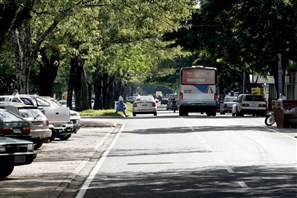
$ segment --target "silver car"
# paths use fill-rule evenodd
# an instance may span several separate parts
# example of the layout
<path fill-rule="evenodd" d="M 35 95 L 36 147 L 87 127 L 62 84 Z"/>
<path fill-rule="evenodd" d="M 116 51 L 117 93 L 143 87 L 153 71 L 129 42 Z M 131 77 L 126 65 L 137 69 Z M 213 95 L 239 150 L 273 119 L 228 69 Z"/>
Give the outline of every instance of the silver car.
<path fill-rule="evenodd" d="M 231 113 L 232 111 L 232 107 L 234 103 L 235 105 L 237 97 L 235 96 L 227 96 L 223 99 L 225 100 L 220 104 L 220 114 L 226 114 L 224 113 L 229 112 Z"/>
<path fill-rule="evenodd" d="M 133 104 L 133 108 L 132 110 L 133 116 L 136 116 L 138 114 L 154 114 L 152 115 L 157 116 L 157 105 L 155 99 L 154 100 L 153 96 L 138 96 L 134 102 Z"/>
<path fill-rule="evenodd" d="M 48 142 L 52 136 L 52 132 L 49 128 L 49 122 L 47 118 L 38 108 L 34 106 L 30 106 L 18 103 L 0 103 L 0 108 L 3 108 L 9 111 L 22 117 L 30 123 L 31 133 L 30 131 L 31 138 L 34 144 L 34 148 L 37 149 L 41 147 L 43 143 L 44 142 Z"/>

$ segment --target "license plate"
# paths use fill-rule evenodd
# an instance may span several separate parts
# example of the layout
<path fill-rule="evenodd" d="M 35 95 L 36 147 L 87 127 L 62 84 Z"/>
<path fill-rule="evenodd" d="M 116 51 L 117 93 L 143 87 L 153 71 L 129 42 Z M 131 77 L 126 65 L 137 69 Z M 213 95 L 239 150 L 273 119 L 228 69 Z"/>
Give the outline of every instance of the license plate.
<path fill-rule="evenodd" d="M 18 128 L 14 128 L 13 131 L 15 134 L 21 134 L 22 133 L 20 129 Z"/>
<path fill-rule="evenodd" d="M 259 106 L 255 103 L 252 103 L 251 106 L 252 107 L 256 107 Z"/>
<path fill-rule="evenodd" d="M 24 156 L 15 156 L 15 161 L 14 159 L 15 163 L 22 163 L 26 162 L 26 157 Z"/>
<path fill-rule="evenodd" d="M 142 104 L 143 107 L 147 107 L 149 105 L 147 104 Z"/>

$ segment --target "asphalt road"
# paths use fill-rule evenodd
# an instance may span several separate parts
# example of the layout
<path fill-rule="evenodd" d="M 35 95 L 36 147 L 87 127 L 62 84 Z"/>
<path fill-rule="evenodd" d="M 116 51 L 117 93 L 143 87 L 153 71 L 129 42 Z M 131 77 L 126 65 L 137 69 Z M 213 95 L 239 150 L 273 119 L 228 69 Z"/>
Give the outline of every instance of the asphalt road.
<path fill-rule="evenodd" d="M 297 179 L 296 164 L 297 159 L 296 148 L 296 129 L 278 129 L 274 126 L 269 128 L 264 125 L 264 118 L 254 117 L 233 118 L 229 113 L 223 116 L 209 117 L 198 114 L 193 114 L 188 117 L 180 117 L 170 112 L 159 112 L 157 117 L 150 115 L 141 115 L 119 120 L 124 126 L 93 170 L 76 197 L 80 198 L 101 197 L 297 197 L 296 183 Z"/>
<path fill-rule="evenodd" d="M 252 117 L 234 118 L 229 114 L 213 117 L 197 114 L 191 114 L 187 117 L 181 117 L 168 111 L 159 111 L 157 117 L 150 115 L 139 115 L 135 117 L 121 118 L 83 118 L 84 127 L 67 141 L 56 141 L 42 146 L 38 153 L 37 159 L 30 165 L 16 167 L 13 173 L 7 178 L 0 181 L 0 198 L 5 197 L 78 197 L 181 197 L 296 197 L 296 163 L 297 159 L 296 148 L 296 129 L 279 129 L 275 126 L 269 127 L 264 126 L 264 118 Z"/>

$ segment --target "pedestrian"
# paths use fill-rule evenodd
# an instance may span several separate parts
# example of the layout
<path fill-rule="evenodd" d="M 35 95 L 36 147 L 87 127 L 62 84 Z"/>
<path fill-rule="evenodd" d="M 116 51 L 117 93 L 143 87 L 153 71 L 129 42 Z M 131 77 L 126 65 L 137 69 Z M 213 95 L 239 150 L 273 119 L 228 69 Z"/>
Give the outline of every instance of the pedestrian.
<path fill-rule="evenodd" d="M 122 113 L 126 116 L 124 117 L 128 117 L 126 114 L 125 109 L 126 109 L 125 105 L 123 101 L 123 97 L 121 96 L 120 96 L 118 101 L 116 105 L 116 113 L 120 112 L 124 112 Z"/>

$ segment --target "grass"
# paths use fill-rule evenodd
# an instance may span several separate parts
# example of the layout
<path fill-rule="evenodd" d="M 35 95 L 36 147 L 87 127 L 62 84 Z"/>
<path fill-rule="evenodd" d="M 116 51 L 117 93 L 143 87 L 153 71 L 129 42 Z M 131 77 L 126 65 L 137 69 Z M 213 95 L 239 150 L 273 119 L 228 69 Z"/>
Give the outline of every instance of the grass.
<path fill-rule="evenodd" d="M 123 112 L 120 112 L 116 113 L 115 109 L 108 109 L 100 110 L 96 110 L 88 109 L 90 110 L 86 110 L 79 112 L 80 114 L 80 116 L 105 116 L 120 117 L 124 117 L 124 116 Z M 130 103 L 125 103 L 126 109 L 126 111 L 125 111 L 127 115 L 131 115 L 132 113 L 132 104 Z"/>

